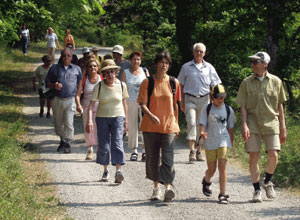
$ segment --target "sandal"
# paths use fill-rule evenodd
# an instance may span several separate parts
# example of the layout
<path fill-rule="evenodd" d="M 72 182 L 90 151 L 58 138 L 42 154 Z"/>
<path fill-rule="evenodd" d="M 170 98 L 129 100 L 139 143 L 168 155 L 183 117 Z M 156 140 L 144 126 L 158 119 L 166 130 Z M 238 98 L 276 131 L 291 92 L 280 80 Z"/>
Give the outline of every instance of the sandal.
<path fill-rule="evenodd" d="M 218 198 L 219 200 L 219 204 L 227 204 L 230 202 L 228 200 L 229 196 L 227 195 L 219 194 Z"/>
<path fill-rule="evenodd" d="M 137 161 L 138 157 L 138 154 L 136 153 L 132 153 L 130 157 L 130 161 Z"/>

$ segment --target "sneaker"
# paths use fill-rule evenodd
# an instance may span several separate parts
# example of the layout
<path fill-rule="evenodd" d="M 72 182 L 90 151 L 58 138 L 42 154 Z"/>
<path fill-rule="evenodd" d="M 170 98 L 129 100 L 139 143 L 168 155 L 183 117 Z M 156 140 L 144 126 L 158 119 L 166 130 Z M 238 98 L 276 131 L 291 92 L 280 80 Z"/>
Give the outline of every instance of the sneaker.
<path fill-rule="evenodd" d="M 94 151 L 88 150 L 88 152 L 86 156 L 85 160 L 93 160 L 93 152 Z"/>
<path fill-rule="evenodd" d="M 63 141 L 61 141 L 60 144 L 57 149 L 57 152 L 62 153 L 60 152 L 64 152 L 64 148 L 66 143 Z"/>
<path fill-rule="evenodd" d="M 266 183 L 265 184 L 263 180 L 262 186 L 265 190 L 266 191 L 266 195 L 269 199 L 273 199 L 276 198 L 276 193 L 274 189 L 274 184 L 270 181 L 269 181 Z"/>
<path fill-rule="evenodd" d="M 100 181 L 104 182 L 108 182 L 109 180 L 109 176 L 110 178 L 109 173 L 109 171 L 108 170 L 104 170 L 102 177 Z"/>
<path fill-rule="evenodd" d="M 219 194 L 218 198 L 219 200 L 219 202 L 217 203 L 222 204 L 227 204 L 230 202 L 228 200 L 229 196 L 227 195 Z"/>
<path fill-rule="evenodd" d="M 202 190 L 203 194 L 208 197 L 210 197 L 212 194 L 212 189 L 211 191 L 210 187 L 212 183 L 208 183 L 205 181 L 205 177 L 203 177 L 202 186 L 203 184 Z"/>
<path fill-rule="evenodd" d="M 154 201 L 155 200 L 160 200 L 161 198 L 161 192 L 160 188 L 154 188 L 153 191 L 152 195 L 150 199 L 150 200 Z"/>
<path fill-rule="evenodd" d="M 121 184 L 124 179 L 124 177 L 122 173 L 120 172 L 122 171 L 117 171 L 115 175 L 115 183 Z"/>
<path fill-rule="evenodd" d="M 262 202 L 262 195 L 261 190 L 256 190 L 253 195 L 253 199 L 251 200 L 255 203 L 259 203 Z"/>
<path fill-rule="evenodd" d="M 130 157 L 130 161 L 137 161 L 138 159 L 138 154 L 134 152 L 135 153 L 132 153 Z"/>
<path fill-rule="evenodd" d="M 146 153 L 142 153 L 142 157 L 141 161 L 144 162 L 146 162 Z"/>
<path fill-rule="evenodd" d="M 174 193 L 173 189 L 166 189 L 165 191 L 164 198 L 164 202 L 171 202 L 172 200 L 175 196 L 175 191 Z"/>
<path fill-rule="evenodd" d="M 189 156 L 189 160 L 190 162 L 195 161 L 196 161 L 196 155 L 194 150 L 191 150 Z"/>
<path fill-rule="evenodd" d="M 69 143 L 66 143 L 64 149 L 64 153 L 71 153 L 71 147 Z"/>
<path fill-rule="evenodd" d="M 204 161 L 204 159 L 201 153 L 201 151 L 197 151 L 196 154 L 196 160 L 199 161 Z"/>
<path fill-rule="evenodd" d="M 47 112 L 46 117 L 47 118 L 51 118 L 50 112 Z"/>

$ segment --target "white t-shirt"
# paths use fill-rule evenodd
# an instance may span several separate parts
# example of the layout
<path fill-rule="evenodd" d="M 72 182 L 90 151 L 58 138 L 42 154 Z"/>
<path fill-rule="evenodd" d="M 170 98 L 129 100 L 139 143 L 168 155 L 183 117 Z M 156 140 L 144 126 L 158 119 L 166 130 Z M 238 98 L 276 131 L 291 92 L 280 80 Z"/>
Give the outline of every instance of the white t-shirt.
<path fill-rule="evenodd" d="M 29 29 L 23 30 L 22 28 L 21 31 L 20 30 L 22 37 L 28 37 L 29 35 Z"/>
<path fill-rule="evenodd" d="M 54 33 L 50 34 L 49 34 L 46 36 L 47 40 L 47 47 L 50 48 L 56 48 L 56 40 L 58 40 L 57 35 Z"/>
<path fill-rule="evenodd" d="M 235 114 L 232 108 L 230 107 L 229 106 L 230 112 L 230 113 L 229 117 L 227 122 L 227 113 L 226 108 L 224 103 L 221 107 L 216 107 L 213 103 L 212 105 L 209 113 L 209 117 L 207 117 L 207 103 L 203 108 L 201 113 L 200 122 L 198 122 L 198 125 L 203 124 L 206 128 L 206 132 L 208 132 L 208 135 L 206 140 L 204 140 L 204 149 L 209 150 L 215 150 L 219 148 L 220 147 L 225 147 L 232 148 L 232 146 L 227 128 L 229 128 L 229 129 L 234 127 L 235 119 Z"/>
<path fill-rule="evenodd" d="M 139 89 L 140 85 L 146 77 L 146 73 L 144 71 L 142 67 L 139 67 L 140 73 L 137 75 L 132 74 L 130 71 L 130 69 L 125 69 L 124 71 L 126 75 L 126 83 L 129 96 L 129 97 L 127 100 L 133 101 L 131 100 L 137 100 L 139 92 Z"/>

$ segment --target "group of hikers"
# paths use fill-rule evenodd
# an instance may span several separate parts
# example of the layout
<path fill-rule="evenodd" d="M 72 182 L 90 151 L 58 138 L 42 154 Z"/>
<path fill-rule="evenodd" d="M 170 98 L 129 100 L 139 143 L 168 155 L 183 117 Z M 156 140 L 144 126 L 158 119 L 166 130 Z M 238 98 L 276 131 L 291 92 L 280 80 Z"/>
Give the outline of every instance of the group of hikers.
<path fill-rule="evenodd" d="M 34 83 L 34 91 L 36 78 L 39 79 L 39 91 L 41 108 L 39 116 L 43 118 L 44 106 L 46 99 L 48 109 L 46 117 L 50 117 L 50 107 L 52 107 L 55 132 L 60 138 L 60 143 L 57 152 L 71 153 L 71 144 L 74 134 L 73 118 L 76 110 L 82 114 L 85 139 L 88 148 L 86 160 L 93 159 L 93 146 L 98 146 L 95 162 L 103 166 L 101 181 L 106 182 L 110 180 L 109 163 L 116 167 L 115 178 L 115 183 L 120 184 L 125 179 L 121 168 L 125 163 L 125 156 L 123 144 L 123 137 L 128 130 L 128 146 L 133 150 L 129 160 L 135 161 L 139 160 L 138 149 L 138 131 L 142 131 L 143 139 L 141 160 L 146 162 L 146 177 L 152 181 L 154 186 L 150 200 L 162 199 L 167 202 L 173 201 L 175 194 L 173 184 L 175 175 L 174 160 L 174 142 L 180 131 L 178 117 L 178 101 L 181 109 L 185 114 L 187 125 L 187 137 L 189 148 L 188 161 L 204 161 L 201 151 L 204 147 L 207 164 L 207 169 L 202 180 L 202 193 L 208 197 L 212 195 L 211 180 L 218 166 L 220 190 L 218 198 L 220 203 L 225 204 L 229 202 L 226 192 L 227 173 L 226 169 L 228 149 L 234 146 L 234 132 L 235 114 L 232 108 L 224 103 L 227 93 L 213 65 L 205 61 L 206 47 L 203 43 L 196 43 L 193 47 L 193 59 L 182 66 L 177 78 L 167 75 L 172 62 L 170 54 L 164 51 L 156 55 L 154 60 L 155 72 L 150 74 L 148 70 L 141 66 L 143 54 L 139 51 L 132 52 L 129 57 L 129 61 L 123 58 L 124 48 L 120 45 L 115 45 L 112 50 L 112 55 L 107 55 L 103 58 L 97 54 L 98 48 L 92 48 L 96 52 L 92 55 L 88 47 L 82 48 L 83 58 L 75 61 L 72 52 L 76 46 L 74 40 L 67 29 L 68 38 L 61 53 L 60 63 L 51 65 L 54 61 L 52 43 L 58 43 L 57 37 L 53 36 L 53 29 L 49 28 L 45 36 L 48 40 L 49 55 L 42 57 L 43 64 L 37 68 Z M 241 108 L 242 134 L 245 144 L 245 149 L 249 156 L 249 166 L 254 190 L 252 202 L 262 202 L 261 185 L 269 199 L 275 198 L 276 194 L 271 178 L 275 171 L 278 161 L 278 153 L 287 136 L 283 106 L 286 98 L 281 80 L 268 72 L 268 65 L 271 60 L 270 56 L 265 52 L 258 52 L 250 57 L 253 73 L 241 82 L 236 101 Z M 261 184 L 259 165 L 261 143 L 263 139 L 268 160 L 267 160 L 265 177 Z M 165 190 L 162 194 L 160 184 L 165 185 Z"/>

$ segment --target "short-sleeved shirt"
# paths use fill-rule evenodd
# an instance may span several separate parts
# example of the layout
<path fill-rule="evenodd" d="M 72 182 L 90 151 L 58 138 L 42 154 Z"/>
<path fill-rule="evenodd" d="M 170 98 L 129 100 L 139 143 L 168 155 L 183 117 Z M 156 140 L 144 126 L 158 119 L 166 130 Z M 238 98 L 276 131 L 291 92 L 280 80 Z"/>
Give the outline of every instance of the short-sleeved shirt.
<path fill-rule="evenodd" d="M 23 37 L 29 37 L 29 29 L 24 29 L 26 30 L 21 29 L 20 32 L 20 33 L 22 36 Z"/>
<path fill-rule="evenodd" d="M 178 76 L 178 79 L 180 83 L 184 86 L 183 91 L 183 93 L 186 93 L 191 94 L 197 96 L 201 95 L 202 96 L 206 95 L 209 93 L 212 86 L 222 83 L 214 67 L 209 63 L 205 61 L 204 60 L 202 64 L 196 64 L 194 60 L 188 62 L 183 65 Z"/>
<path fill-rule="evenodd" d="M 128 91 L 129 97 L 127 100 L 133 101 L 131 100 L 137 100 L 138 96 L 139 90 L 140 85 L 145 78 L 146 78 L 146 74 L 143 69 L 144 68 L 139 67 L 139 74 L 135 75 L 130 72 L 130 69 L 125 69 L 124 71 L 126 75 L 126 83 Z"/>
<path fill-rule="evenodd" d="M 66 68 L 62 65 L 58 64 L 54 64 L 50 69 L 46 77 L 46 84 L 49 83 L 53 83 L 58 82 L 62 84 L 62 89 L 60 90 L 55 90 L 55 95 L 61 98 L 65 98 L 74 97 L 76 96 L 77 90 L 79 84 L 82 79 L 82 75 L 80 67 L 76 65 L 72 64 L 71 64 Z"/>
<path fill-rule="evenodd" d="M 126 84 L 117 79 L 116 78 L 115 82 L 112 87 L 108 86 L 102 80 L 101 84 L 100 93 L 98 97 L 99 87 L 99 83 L 94 87 L 91 98 L 90 100 L 95 102 L 99 100 L 98 111 L 97 109 L 96 117 L 125 117 L 125 113 L 123 105 L 123 99 L 129 97 L 128 94 Z M 121 82 L 123 86 L 123 91 L 122 89 Z"/>
<path fill-rule="evenodd" d="M 49 33 L 46 37 L 47 41 L 47 47 L 50 48 L 56 48 L 56 40 L 58 40 L 57 35 L 54 33 L 50 34 Z"/>
<path fill-rule="evenodd" d="M 206 150 L 215 150 L 221 147 L 225 147 L 232 148 L 232 145 L 229 134 L 227 129 L 231 129 L 234 127 L 235 119 L 235 114 L 232 108 L 230 107 L 229 106 L 230 112 L 230 113 L 229 117 L 227 122 L 227 113 L 226 108 L 224 103 L 221 107 L 216 107 L 213 103 L 212 105 L 209 114 L 209 116 L 207 116 L 207 108 L 208 104 L 206 104 L 202 109 L 200 120 L 197 124 L 200 125 L 200 124 L 206 127 L 206 131 L 208 134 L 207 139 L 204 140 L 204 145 L 203 145 Z"/>
<path fill-rule="evenodd" d="M 48 68 L 44 68 L 43 65 L 41 65 L 37 67 L 35 71 L 35 75 L 38 80 L 38 88 L 44 90 L 42 91 L 46 91 L 49 89 L 46 89 L 45 84 L 45 79 L 50 68 L 50 65 Z"/>
<path fill-rule="evenodd" d="M 151 120 L 148 115 L 144 114 L 141 124 L 140 129 L 142 131 L 148 132 L 167 133 L 176 133 L 180 131 L 178 123 L 176 116 L 177 112 L 174 111 L 174 102 L 180 101 L 181 94 L 180 93 L 179 82 L 175 78 L 176 86 L 176 94 L 174 98 L 172 92 L 168 75 L 163 79 L 158 79 L 154 78 L 154 88 L 150 97 L 149 109 L 154 115 L 158 117 L 160 121 L 160 125 L 155 125 Z M 148 103 L 148 86 L 149 80 L 145 79 L 142 83 L 140 87 L 139 94 L 137 102 L 140 104 L 144 103 Z"/>
<path fill-rule="evenodd" d="M 277 76 L 267 73 L 262 81 L 257 78 L 255 74 L 253 74 L 245 79 L 243 81 L 240 86 L 236 100 L 240 107 L 245 107 L 247 111 L 247 124 L 250 130 L 250 132 L 258 134 L 279 134 L 279 122 L 278 115 L 279 117 L 278 106 L 287 100 L 286 98 L 282 82 Z"/>
<path fill-rule="evenodd" d="M 127 60 L 126 59 L 122 61 L 124 62 L 115 62 L 117 66 L 120 66 L 121 68 L 118 75 L 117 76 L 118 80 L 119 78 L 120 80 L 121 74 L 124 70 L 129 68 L 131 67 L 131 63 Z"/>

